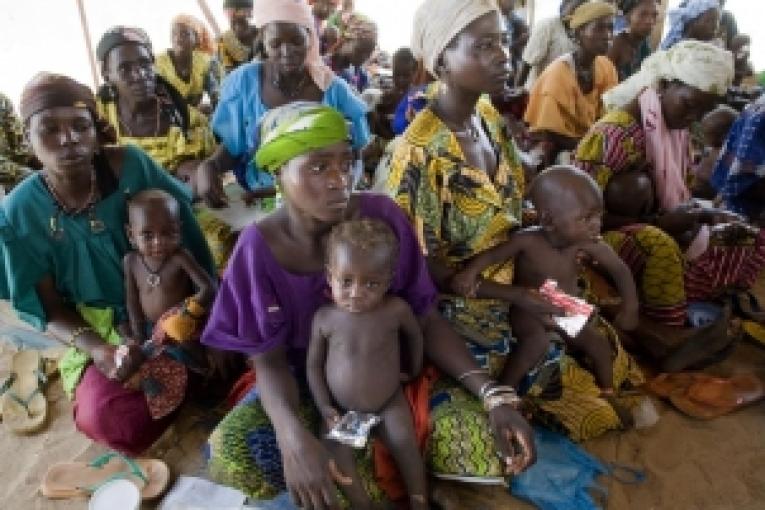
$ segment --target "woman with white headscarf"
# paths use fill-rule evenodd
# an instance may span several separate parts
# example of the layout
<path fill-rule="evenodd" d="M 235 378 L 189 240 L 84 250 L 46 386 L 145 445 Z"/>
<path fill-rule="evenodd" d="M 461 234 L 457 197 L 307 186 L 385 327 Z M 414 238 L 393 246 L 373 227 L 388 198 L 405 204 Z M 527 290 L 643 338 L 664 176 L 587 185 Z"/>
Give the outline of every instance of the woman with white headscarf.
<path fill-rule="evenodd" d="M 667 35 L 661 45 L 661 49 L 667 50 L 682 40 L 689 39 L 705 42 L 712 42 L 717 38 L 721 12 L 721 0 L 684 0 L 677 9 L 670 11 L 668 16 L 669 28 Z"/>
<path fill-rule="evenodd" d="M 640 282 L 643 314 L 649 319 L 668 326 L 682 327 L 688 324 L 688 302 L 714 300 L 730 287 L 749 288 L 765 262 L 765 237 L 760 234 L 733 241 L 737 237 L 723 235 L 725 230 L 715 224 L 733 219 L 733 215 L 716 210 L 699 208 L 692 204 L 686 178 L 691 163 L 688 128 L 714 106 L 726 92 L 733 78 L 733 58 L 730 53 L 713 45 L 693 40 L 683 40 L 667 51 L 658 51 L 646 60 L 638 73 L 605 95 L 604 102 L 611 111 L 592 127 L 577 148 L 576 163 L 592 175 L 604 190 L 606 212 L 604 220 L 605 237 L 630 266 Z M 710 341 L 699 338 L 662 360 L 664 370 L 681 370 L 725 347 L 726 336 L 723 332 Z"/>
<path fill-rule="evenodd" d="M 439 473 L 455 474 L 460 472 L 486 476 L 501 476 L 500 466 L 486 458 L 476 462 L 472 453 L 482 446 L 479 440 L 461 444 L 457 431 L 472 431 L 471 438 L 485 438 L 490 427 L 496 432 L 509 409 L 496 408 L 486 415 L 475 397 L 485 393 L 479 380 L 488 374 L 504 385 L 511 376 L 506 361 L 512 359 L 515 342 L 509 331 L 508 303 L 532 314 L 543 315 L 557 312 L 532 291 L 512 285 L 512 260 L 493 269 L 478 286 L 475 299 L 456 295 L 450 284 L 453 276 L 469 258 L 503 241 L 521 223 L 524 176 L 515 147 L 502 118 L 483 95 L 492 94 L 504 87 L 509 69 L 501 19 L 492 0 L 426 0 L 416 16 L 412 48 L 422 59 L 426 69 L 438 78 L 432 98 L 406 129 L 392 156 L 387 188 L 410 218 L 428 261 L 429 271 L 440 292 L 439 311 L 459 333 L 485 371 L 460 377 L 464 389 L 449 379 L 439 382 L 430 400 L 439 404 L 431 410 L 433 437 L 451 439 L 434 450 L 429 464 Z M 559 348 L 552 348 L 516 388 L 538 419 L 564 430 L 576 440 L 584 440 L 623 426 L 617 412 L 600 394 L 589 375 Z M 639 383 L 640 373 L 619 346 L 614 359 L 615 386 L 619 388 L 626 382 Z"/>

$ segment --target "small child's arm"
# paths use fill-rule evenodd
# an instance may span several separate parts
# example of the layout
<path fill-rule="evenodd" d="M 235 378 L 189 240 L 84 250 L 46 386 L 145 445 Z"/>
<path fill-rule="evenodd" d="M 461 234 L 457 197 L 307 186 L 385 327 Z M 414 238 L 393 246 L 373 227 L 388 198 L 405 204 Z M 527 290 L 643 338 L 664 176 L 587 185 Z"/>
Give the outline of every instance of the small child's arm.
<path fill-rule="evenodd" d="M 396 310 L 400 323 L 400 329 L 405 338 L 405 346 L 409 361 L 408 380 L 414 379 L 422 369 L 423 361 L 424 344 L 422 331 L 418 320 L 414 314 L 410 306 L 402 299 L 397 298 Z"/>
<path fill-rule="evenodd" d="M 452 289 L 456 294 L 467 297 L 474 297 L 477 289 L 478 278 L 483 271 L 489 267 L 514 257 L 523 249 L 525 235 L 521 234 L 514 234 L 506 241 L 494 247 L 484 251 L 472 258 L 464 268 L 454 275 L 451 281 L 451 285 Z"/>
<path fill-rule="evenodd" d="M 315 405 L 330 427 L 334 423 L 341 417 L 333 404 L 333 400 L 326 381 L 325 375 L 325 371 L 327 352 L 327 338 L 321 330 L 322 314 L 321 308 L 315 315 L 312 325 L 312 331 L 308 349 L 306 370 L 309 388 L 314 400 Z"/>
<path fill-rule="evenodd" d="M 199 306 L 200 306 L 207 312 L 214 299 L 217 288 L 215 281 L 199 264 L 186 249 L 180 248 L 176 255 L 179 259 L 181 266 L 195 285 L 197 292 L 193 298 Z"/>
<path fill-rule="evenodd" d="M 602 267 L 613 280 L 622 299 L 620 309 L 615 319 L 615 324 L 625 331 L 633 330 L 637 327 L 639 318 L 639 299 L 633 275 L 628 267 L 609 245 L 600 241 L 586 245 L 583 250 L 590 255 L 595 262 Z"/>
<path fill-rule="evenodd" d="M 130 339 L 134 339 L 142 343 L 146 340 L 146 319 L 140 301 L 140 295 L 133 271 L 132 260 L 136 254 L 129 252 L 123 258 L 123 266 L 124 284 L 126 291 L 126 303 L 128 318 L 128 328 L 120 328 L 123 335 L 126 333 Z"/>

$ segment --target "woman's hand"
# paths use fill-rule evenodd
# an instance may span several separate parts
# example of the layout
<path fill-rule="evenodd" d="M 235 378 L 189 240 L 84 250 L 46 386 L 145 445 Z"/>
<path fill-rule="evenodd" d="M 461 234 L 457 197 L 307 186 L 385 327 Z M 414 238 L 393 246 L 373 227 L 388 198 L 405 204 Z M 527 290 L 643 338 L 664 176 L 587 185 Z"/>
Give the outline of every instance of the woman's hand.
<path fill-rule="evenodd" d="M 501 405 L 491 410 L 489 414 L 489 421 L 498 452 L 505 465 L 505 474 L 510 475 L 517 475 L 533 464 L 536 460 L 536 451 L 532 429 L 526 420 L 511 405 Z"/>
<path fill-rule="evenodd" d="M 91 349 L 90 353 L 95 366 L 106 377 L 111 380 L 121 382 L 127 379 L 138 369 L 145 359 L 140 346 L 134 343 L 120 346 L 122 353 L 118 356 L 118 348 L 112 345 L 104 344 Z M 116 361 L 119 356 L 122 361 Z"/>
<path fill-rule="evenodd" d="M 215 163 L 208 159 L 199 164 L 196 170 L 195 189 L 197 198 L 201 199 L 211 208 L 221 208 L 227 206 L 227 198 L 224 191 L 220 173 Z"/>
<path fill-rule="evenodd" d="M 336 484 L 345 485 L 350 485 L 352 480 L 339 472 L 335 462 L 321 443 L 307 429 L 301 428 L 279 442 L 282 455 L 284 474 L 287 488 L 294 503 L 303 510 L 323 510 L 330 509 L 334 510 L 340 508 L 336 495 Z"/>

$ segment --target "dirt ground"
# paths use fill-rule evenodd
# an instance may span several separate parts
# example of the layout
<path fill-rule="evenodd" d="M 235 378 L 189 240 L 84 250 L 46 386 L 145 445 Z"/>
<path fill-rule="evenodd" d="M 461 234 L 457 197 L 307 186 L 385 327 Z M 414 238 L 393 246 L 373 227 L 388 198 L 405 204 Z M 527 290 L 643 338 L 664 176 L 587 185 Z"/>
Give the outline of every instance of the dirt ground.
<path fill-rule="evenodd" d="M 638 485 L 625 485 L 612 479 L 601 480 L 608 487 L 608 509 L 668 509 L 752 510 L 765 508 L 765 403 L 761 402 L 731 415 L 711 421 L 697 421 L 683 416 L 666 404 L 656 401 L 661 417 L 657 425 L 648 429 L 626 432 L 615 432 L 585 444 L 586 449 L 605 462 L 614 462 L 644 469 L 647 475 L 646 481 Z M 63 393 L 59 381 L 55 380 L 46 391 L 50 404 L 50 419 L 44 431 L 30 436 L 17 436 L 3 430 L 0 434 L 0 478 L 0 507 L 10 509 L 42 509 L 63 510 L 87 508 L 84 501 L 49 501 L 41 496 L 38 488 L 47 468 L 56 462 L 92 458 L 103 450 L 75 431 L 71 417 L 71 405 Z M 148 454 L 166 460 L 175 475 L 182 474 L 204 476 L 202 446 L 211 426 L 210 413 L 196 408 L 185 408 L 176 423 Z M 532 508 L 508 495 L 503 488 L 472 487 L 459 484 L 441 482 L 435 487 L 457 499 L 459 508 L 480 510 Z M 765 349 L 742 341 L 732 357 L 707 371 L 722 375 L 745 371 L 765 376 Z M 0 342 L 0 376 L 7 373 L 13 348 Z"/>

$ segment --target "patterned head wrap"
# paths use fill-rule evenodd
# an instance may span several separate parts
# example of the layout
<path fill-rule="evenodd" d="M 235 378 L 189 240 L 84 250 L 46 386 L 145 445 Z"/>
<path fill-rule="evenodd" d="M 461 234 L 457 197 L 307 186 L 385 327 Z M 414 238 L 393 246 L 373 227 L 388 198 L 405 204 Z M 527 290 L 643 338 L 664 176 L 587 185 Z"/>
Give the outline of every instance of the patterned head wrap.
<path fill-rule="evenodd" d="M 295 102 L 271 110 L 264 117 L 260 124 L 261 144 L 255 155 L 255 162 L 257 166 L 271 172 L 275 172 L 290 160 L 300 155 L 350 139 L 348 124 L 344 117 L 335 109 L 318 103 L 308 102 Z"/>
<path fill-rule="evenodd" d="M 688 0 L 686 4 L 669 12 L 668 18 L 670 27 L 667 35 L 661 45 L 661 49 L 669 49 L 683 39 L 683 34 L 688 23 L 694 20 L 711 9 L 720 9 L 720 4 L 719 0 Z"/>
<path fill-rule="evenodd" d="M 190 15 L 184 14 L 180 14 L 173 19 L 171 26 L 181 25 L 189 28 L 196 34 L 197 48 L 201 51 L 210 55 L 215 54 L 215 46 L 210 32 L 202 21 Z"/>
<path fill-rule="evenodd" d="M 340 40 L 377 40 L 378 31 L 377 24 L 370 18 L 358 13 L 354 12 L 349 17 L 340 34 Z"/>
<path fill-rule="evenodd" d="M 87 109 L 92 114 L 101 143 L 116 143 L 116 135 L 113 128 L 103 120 L 98 117 L 95 98 L 91 90 L 86 86 L 66 76 L 44 72 L 36 75 L 24 88 L 22 92 L 20 106 L 20 114 L 23 122 L 27 123 L 34 114 L 49 109 L 59 107 L 74 107 Z"/>
<path fill-rule="evenodd" d="M 657 51 L 644 61 L 639 72 L 605 93 L 603 97 L 604 104 L 608 109 L 624 107 L 632 101 L 647 87 L 655 87 L 662 80 L 672 81 L 676 80 L 705 92 L 721 96 L 725 95 L 732 82 L 734 74 L 734 63 L 732 54 L 712 44 L 694 40 L 682 40 L 670 49 Z"/>
<path fill-rule="evenodd" d="M 320 54 L 320 44 L 312 12 L 305 0 L 258 0 L 253 12 L 256 26 L 260 28 L 270 23 L 277 22 L 293 23 L 301 26 L 309 32 L 309 46 L 306 58 L 306 66 L 314 82 L 322 90 L 326 92 L 336 75 L 324 62 Z"/>
<path fill-rule="evenodd" d="M 568 23 L 571 30 L 576 30 L 590 22 L 600 18 L 614 16 L 617 12 L 616 8 L 611 4 L 601 1 L 590 1 L 583 4 L 576 8 L 568 19 Z"/>
<path fill-rule="evenodd" d="M 116 26 L 109 29 L 101 38 L 96 49 L 96 54 L 99 61 L 103 64 L 109 52 L 114 48 L 121 45 L 130 43 L 142 45 L 147 48 L 149 52 L 153 54 L 151 42 L 146 32 L 142 29 L 137 27 Z"/>
<path fill-rule="evenodd" d="M 422 60 L 425 68 L 431 75 L 436 76 L 435 68 L 438 59 L 451 41 L 466 27 L 475 20 L 488 13 L 493 12 L 500 14 L 495 1 L 491 0 L 425 0 L 417 11 L 415 15 L 411 46 L 415 57 Z"/>

